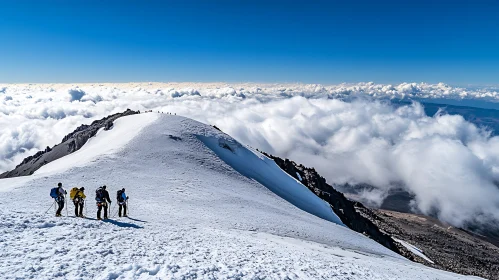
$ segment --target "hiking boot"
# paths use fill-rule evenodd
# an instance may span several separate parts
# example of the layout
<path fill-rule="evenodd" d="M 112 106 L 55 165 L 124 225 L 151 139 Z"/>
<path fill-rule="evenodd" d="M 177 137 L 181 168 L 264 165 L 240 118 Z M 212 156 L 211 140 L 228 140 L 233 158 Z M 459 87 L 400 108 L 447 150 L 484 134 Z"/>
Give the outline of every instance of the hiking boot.
<path fill-rule="evenodd" d="M 102 220 L 102 218 L 98 217 L 97 220 Z"/>
<path fill-rule="evenodd" d="M 123 217 L 128 217 L 128 215 L 123 215 Z"/>
<path fill-rule="evenodd" d="M 60 214 L 56 214 L 56 217 L 61 217 L 63 215 Z"/>

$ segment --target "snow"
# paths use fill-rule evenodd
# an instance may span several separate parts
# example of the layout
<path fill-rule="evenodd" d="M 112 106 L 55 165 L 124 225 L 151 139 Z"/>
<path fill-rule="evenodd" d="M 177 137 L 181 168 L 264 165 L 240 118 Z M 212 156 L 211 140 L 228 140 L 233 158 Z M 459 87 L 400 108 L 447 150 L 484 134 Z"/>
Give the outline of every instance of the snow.
<path fill-rule="evenodd" d="M 86 151 L 93 156 L 85 155 L 48 164 L 45 172 L 37 172 L 28 179 L 0 179 L 0 279 L 233 279 L 463 279 L 467 277 L 426 267 L 409 261 L 373 241 L 334 222 L 336 216 L 320 202 L 309 197 L 306 189 L 297 181 L 275 168 L 271 161 L 251 149 L 241 145 L 228 136 L 211 127 L 182 117 L 149 113 L 145 115 L 131 116 L 116 122 L 113 130 L 100 132 L 82 151 Z M 73 206 L 69 205 L 69 217 L 55 218 L 53 208 L 44 214 L 51 205 L 50 190 L 60 180 L 68 191 L 72 186 L 85 186 L 88 198 L 85 212 L 89 219 L 73 218 Z M 95 188 L 107 184 L 113 202 L 117 190 L 125 187 L 129 196 L 130 218 L 113 217 L 106 221 L 95 221 L 96 206 L 92 199 Z M 220 143 L 227 143 L 233 152 L 220 147 Z M 112 217 L 116 212 L 116 207 L 112 204 Z M 142 126 L 134 125 L 144 121 Z M 15 187 L 8 187 L 13 182 Z"/>
<path fill-rule="evenodd" d="M 128 116 L 122 117 L 116 120 L 112 128 L 106 132 L 102 128 L 98 131 L 96 136 L 102 135 L 102 137 L 96 137 L 90 138 L 88 142 L 79 150 L 71 154 L 61 158 L 47 165 L 43 166 L 38 170 L 37 169 L 36 174 L 45 174 L 65 171 L 69 168 L 79 166 L 83 166 L 94 160 L 100 156 L 113 154 L 116 151 L 122 148 L 132 139 L 139 134 L 142 128 L 153 122 L 158 118 L 158 114 L 142 114 L 135 116 Z"/>
<path fill-rule="evenodd" d="M 297 172 L 296 171 L 297 178 L 298 176 L 299 181 L 302 181 L 302 179 L 301 175 Z"/>
<path fill-rule="evenodd" d="M 17 178 L 0 179 L 0 192 L 8 192 L 16 188 L 20 187 L 24 185 L 32 180 L 32 177 L 15 177 Z"/>
<path fill-rule="evenodd" d="M 275 162 L 262 154 L 250 148 L 245 148 L 236 141 L 232 139 L 226 139 L 219 135 L 210 137 L 200 136 L 204 144 L 211 149 L 223 160 L 229 165 L 244 176 L 255 180 L 265 186 L 284 199 L 299 208 L 307 212 L 337 224 L 344 225 L 328 204 L 312 193 L 309 189 L 279 168 Z"/>
<path fill-rule="evenodd" d="M 418 256 L 433 264 L 434 262 L 425 255 L 423 254 L 422 250 L 415 246 L 405 241 L 394 238 L 393 239 L 398 242 L 413 253 Z"/>

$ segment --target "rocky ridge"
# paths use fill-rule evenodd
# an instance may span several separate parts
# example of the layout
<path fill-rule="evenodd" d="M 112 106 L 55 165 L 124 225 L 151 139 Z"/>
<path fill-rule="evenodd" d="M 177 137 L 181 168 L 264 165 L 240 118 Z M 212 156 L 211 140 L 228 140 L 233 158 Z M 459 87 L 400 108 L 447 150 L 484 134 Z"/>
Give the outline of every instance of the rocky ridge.
<path fill-rule="evenodd" d="M 0 174 L 0 178 L 7 178 L 32 175 L 37 170 L 48 163 L 79 150 L 83 145 L 101 129 L 107 130 L 112 129 L 115 120 L 121 117 L 140 113 L 141 112 L 128 109 L 121 113 L 117 113 L 98 120 L 93 121 L 90 125 L 83 124 L 67 135 L 62 139 L 61 143 L 54 146 L 52 148 L 48 147 L 44 150 L 40 151 L 33 155 L 25 158 L 20 164 L 16 166 L 13 170 Z"/>
<path fill-rule="evenodd" d="M 309 168 L 288 159 L 284 159 L 262 152 L 262 153 L 271 158 L 285 171 L 290 175 L 300 181 L 318 196 L 330 204 L 332 208 L 346 226 L 365 235 L 392 250 L 411 260 L 428 266 L 461 274 L 478 276 L 490 279 L 499 279 L 499 248 L 494 245 L 486 238 L 465 230 L 452 227 L 428 216 L 377 209 L 370 209 L 359 202 L 353 201 L 327 183 L 324 177 L 320 176 L 314 168 Z M 429 262 L 413 253 L 392 238 L 406 241 L 420 249 L 433 263 Z"/>

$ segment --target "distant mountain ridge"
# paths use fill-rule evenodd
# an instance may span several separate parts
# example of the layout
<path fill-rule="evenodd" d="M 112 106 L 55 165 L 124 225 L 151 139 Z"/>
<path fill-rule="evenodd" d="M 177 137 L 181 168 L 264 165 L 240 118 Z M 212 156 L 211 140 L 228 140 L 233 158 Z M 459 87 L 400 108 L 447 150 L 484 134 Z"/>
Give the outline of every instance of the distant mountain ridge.
<path fill-rule="evenodd" d="M 430 101 L 422 100 L 417 102 L 419 102 L 423 105 L 425 113 L 429 116 L 433 116 L 440 111 L 445 114 L 454 115 L 461 115 L 465 120 L 474 124 L 479 127 L 486 128 L 491 132 L 491 136 L 495 136 L 499 135 L 499 110 L 490 108 L 484 108 L 472 106 L 458 105 L 449 104 L 443 103 L 439 103 L 435 101 Z M 396 101 L 392 100 L 391 103 L 397 106 L 410 104 L 410 101 Z M 447 102 L 449 100 L 444 100 Z"/>

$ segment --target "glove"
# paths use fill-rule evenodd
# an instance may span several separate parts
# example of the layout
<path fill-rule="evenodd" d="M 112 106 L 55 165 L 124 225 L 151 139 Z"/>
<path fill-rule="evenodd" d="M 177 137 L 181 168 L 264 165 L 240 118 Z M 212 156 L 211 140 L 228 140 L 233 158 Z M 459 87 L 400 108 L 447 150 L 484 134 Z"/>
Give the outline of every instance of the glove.
<path fill-rule="evenodd" d="M 126 199 L 128 200 L 129 199 L 128 195 Z"/>

